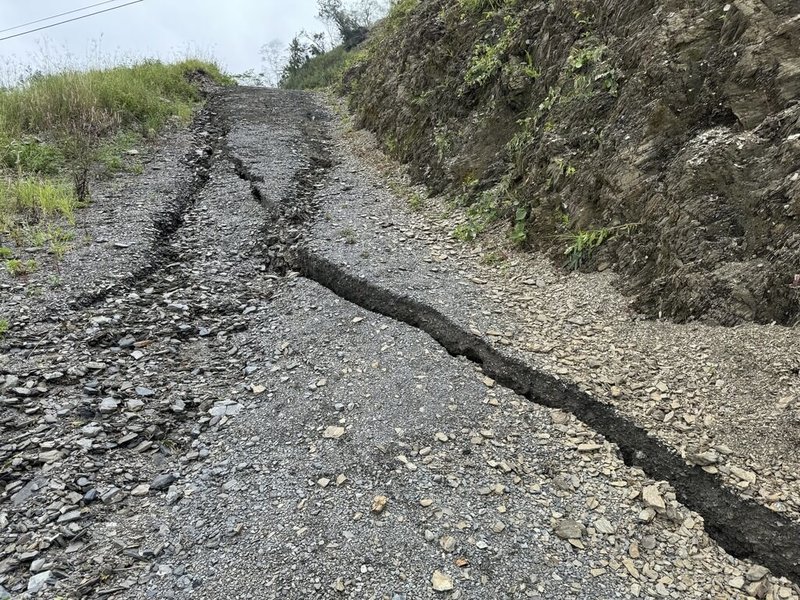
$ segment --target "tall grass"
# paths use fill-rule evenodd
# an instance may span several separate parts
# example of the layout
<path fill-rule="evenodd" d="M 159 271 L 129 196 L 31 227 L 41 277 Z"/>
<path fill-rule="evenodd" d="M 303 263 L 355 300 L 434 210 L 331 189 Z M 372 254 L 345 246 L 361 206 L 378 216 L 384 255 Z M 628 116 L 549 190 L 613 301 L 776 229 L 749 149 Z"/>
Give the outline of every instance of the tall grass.
<path fill-rule="evenodd" d="M 194 72 L 203 71 L 220 84 L 230 83 L 215 64 L 194 60 L 188 60 L 173 64 L 166 64 L 159 61 L 146 61 L 139 64 L 102 70 L 70 71 L 47 75 L 35 75 L 16 88 L 0 91 L 0 133 L 12 138 L 25 134 L 39 134 L 49 132 L 68 132 L 82 129 L 87 125 L 102 124 L 102 129 L 125 128 L 138 128 L 143 132 L 159 131 L 172 116 L 187 119 L 191 114 L 192 107 L 200 98 L 199 90 L 187 77 Z"/>
<path fill-rule="evenodd" d="M 63 218 L 74 224 L 74 213 L 79 204 L 77 197 L 70 186 L 62 182 L 27 176 L 16 178 L 7 178 L 0 182 L 0 229 L 13 230 L 29 227 L 58 218 Z"/>
<path fill-rule="evenodd" d="M 173 120 L 188 122 L 202 95 L 196 77 L 201 74 L 218 84 L 232 84 L 233 80 L 223 74 L 215 62 L 187 59 L 173 64 L 156 61 L 147 61 L 102 69 L 81 70 L 68 68 L 48 74 L 33 74 L 15 87 L 0 88 L 0 243 L 6 235 L 19 245 L 57 221 L 74 224 L 74 211 L 89 195 L 89 182 L 94 164 L 115 165 L 119 162 L 113 154 L 125 152 L 121 145 L 126 140 L 153 136 Z"/>

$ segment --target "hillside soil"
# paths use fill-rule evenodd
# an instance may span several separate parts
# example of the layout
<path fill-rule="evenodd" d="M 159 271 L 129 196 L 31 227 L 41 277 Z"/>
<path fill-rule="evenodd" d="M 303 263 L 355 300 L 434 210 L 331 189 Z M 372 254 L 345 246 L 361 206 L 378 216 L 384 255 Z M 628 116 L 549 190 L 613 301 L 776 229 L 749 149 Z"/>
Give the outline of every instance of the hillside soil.
<path fill-rule="evenodd" d="M 540 260 L 511 258 L 504 268 L 481 266 L 474 248 L 451 242 L 448 223 L 424 220 L 388 189 L 372 139 L 341 126 L 319 98 L 306 94 L 243 88 L 216 92 L 192 128 L 154 156 L 141 177 L 122 176 L 81 215 L 87 240 L 58 266 L 62 287 L 49 289 L 47 264 L 27 281 L 3 276 L 0 311 L 12 324 L 0 343 L 0 597 L 65 598 L 613 598 L 798 598 L 797 536 L 775 534 L 776 525 L 792 534 L 800 511 L 791 443 L 798 365 L 765 361 L 792 341 L 782 328 L 754 325 L 733 329 L 645 322 L 627 308 L 608 274 L 567 276 Z M 495 359 L 550 384 L 554 398 L 573 398 L 563 410 L 517 393 L 515 373 L 495 373 Z M 701 479 L 685 462 L 663 482 L 646 473 L 666 451 L 641 439 L 647 432 L 713 472 Z M 611 416 L 609 435 L 627 419 L 645 456 L 639 457 L 623 439 L 618 445 L 579 419 L 595 422 L 581 407 Z M 719 499 L 731 513 L 720 521 Z"/>

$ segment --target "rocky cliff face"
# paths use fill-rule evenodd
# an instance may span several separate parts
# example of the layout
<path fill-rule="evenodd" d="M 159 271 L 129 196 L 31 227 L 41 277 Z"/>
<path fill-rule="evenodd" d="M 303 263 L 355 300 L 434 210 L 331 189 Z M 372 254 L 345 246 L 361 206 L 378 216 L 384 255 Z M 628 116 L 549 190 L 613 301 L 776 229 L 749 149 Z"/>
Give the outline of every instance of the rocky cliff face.
<path fill-rule="evenodd" d="M 573 266 L 617 269 L 623 288 L 634 296 L 637 309 L 682 320 L 704 318 L 728 325 L 748 320 L 794 324 L 800 319 L 800 119 L 800 2 L 785 0 L 643 0 L 553 0 L 546 2 L 504 0 L 403 0 L 374 34 L 360 60 L 344 77 L 344 88 L 362 124 L 376 131 L 388 150 L 411 165 L 414 176 L 434 190 L 461 195 L 477 228 L 491 218 L 508 218 L 515 241 L 563 256 L 565 245 L 572 245 Z"/>

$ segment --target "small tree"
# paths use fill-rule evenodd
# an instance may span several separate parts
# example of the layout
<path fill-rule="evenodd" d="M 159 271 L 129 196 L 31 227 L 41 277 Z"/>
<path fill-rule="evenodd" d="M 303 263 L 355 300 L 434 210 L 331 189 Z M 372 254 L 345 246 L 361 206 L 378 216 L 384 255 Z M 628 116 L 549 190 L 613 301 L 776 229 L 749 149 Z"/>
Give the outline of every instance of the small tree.
<path fill-rule="evenodd" d="M 54 119 L 50 127 L 60 139 L 65 159 L 72 174 L 75 193 L 80 201 L 88 201 L 90 194 L 91 169 L 97 158 L 97 152 L 102 139 L 114 131 L 119 125 L 119 116 L 92 103 L 87 103 L 78 89 L 72 89 L 62 99 L 70 113 L 70 118 L 62 120 Z"/>
<path fill-rule="evenodd" d="M 334 26 L 342 43 L 347 50 L 354 48 L 366 39 L 370 24 L 362 11 L 344 8 L 342 0 L 318 0 L 318 16 L 326 23 Z M 371 15 L 371 11 L 365 14 Z"/>
<path fill-rule="evenodd" d="M 315 57 L 326 53 L 329 49 L 325 41 L 325 34 L 321 33 L 310 34 L 302 30 L 300 34 L 296 35 L 292 40 L 289 47 L 289 55 L 286 63 L 281 72 L 280 82 L 281 84 L 301 70 L 306 64 L 310 60 Z"/>

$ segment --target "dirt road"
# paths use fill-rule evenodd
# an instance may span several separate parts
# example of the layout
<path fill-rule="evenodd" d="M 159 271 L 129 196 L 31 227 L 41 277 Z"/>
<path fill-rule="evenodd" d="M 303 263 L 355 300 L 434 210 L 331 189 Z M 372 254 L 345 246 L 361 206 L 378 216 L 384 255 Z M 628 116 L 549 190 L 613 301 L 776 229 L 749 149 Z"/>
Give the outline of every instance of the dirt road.
<path fill-rule="evenodd" d="M 417 235 L 373 168 L 354 156 L 339 124 L 318 98 L 307 94 L 240 88 L 214 94 L 189 134 L 178 134 L 149 161 L 144 176 L 124 178 L 100 190 L 85 216 L 86 240 L 58 266 L 58 287 L 42 272 L 23 282 L 2 280 L 0 311 L 11 316 L 12 329 L 0 343 L 0 476 L 0 598 L 386 598 L 392 600 L 427 598 L 798 598 L 800 539 L 794 515 L 753 500 L 709 469 L 689 465 L 666 439 L 585 387 L 514 352 L 513 336 L 479 327 L 479 319 L 502 311 L 486 299 L 467 262 L 430 258 L 447 252 L 432 239 Z"/>

